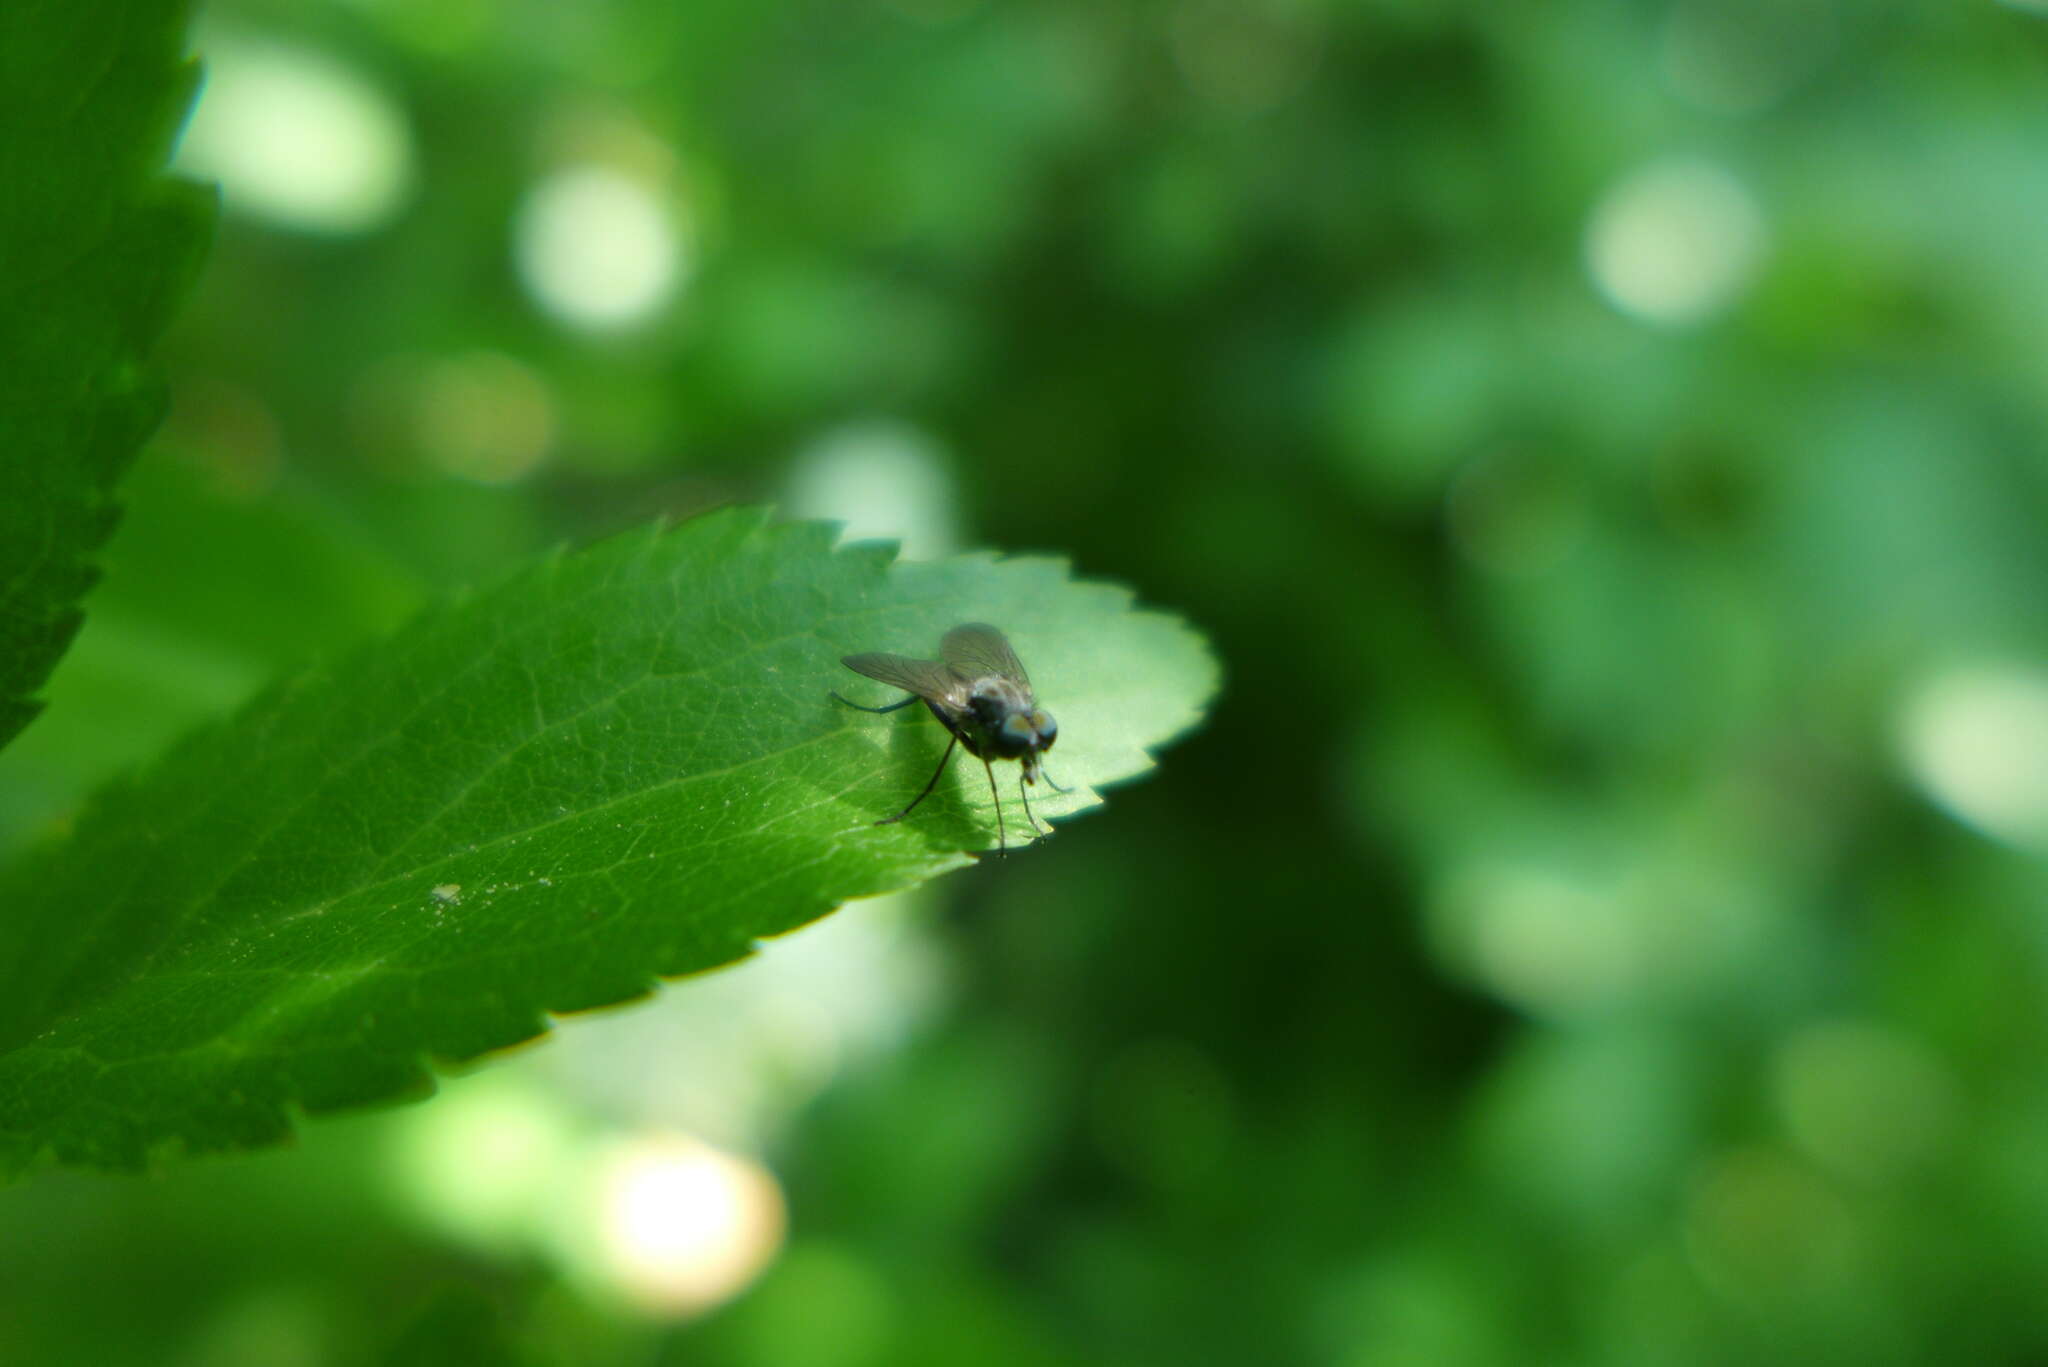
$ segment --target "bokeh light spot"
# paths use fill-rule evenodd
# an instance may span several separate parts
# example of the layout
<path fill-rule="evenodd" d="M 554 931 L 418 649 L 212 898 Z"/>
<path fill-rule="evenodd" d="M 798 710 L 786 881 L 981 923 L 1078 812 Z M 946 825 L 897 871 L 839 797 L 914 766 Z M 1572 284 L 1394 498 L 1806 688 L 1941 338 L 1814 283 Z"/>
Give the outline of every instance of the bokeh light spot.
<path fill-rule="evenodd" d="M 515 224 L 515 257 L 520 278 L 530 294 L 548 312 L 576 326 L 597 330 L 617 329 L 641 322 L 664 306 L 686 276 L 688 266 L 684 234 L 670 207 L 642 180 L 601 164 L 585 163 L 553 172 L 531 189 L 519 209 Z"/>
<path fill-rule="evenodd" d="M 1888 1178 L 1933 1155 L 1955 1126 L 1955 1088 L 1948 1072 L 1931 1050 L 1909 1038 L 1871 1023 L 1835 1022 L 1810 1027 L 1787 1039 L 1774 1061 L 1775 1093 L 1793 1137 L 1813 1158 L 1846 1176 L 1872 1180 Z"/>
<path fill-rule="evenodd" d="M 650 1315 L 679 1318 L 697 1314 L 736 1295 L 767 1267 L 781 1246 L 787 1219 L 780 1186 L 762 1166 L 680 1134 L 626 1140 L 600 1161 L 592 1206 L 582 1214 L 596 1223 L 589 1239 L 577 1239 L 575 1251 L 583 1271 Z"/>
<path fill-rule="evenodd" d="M 1581 1228 L 1623 1229 L 1664 1205 L 1671 1181 L 1689 1155 L 1694 1125 L 1694 1095 L 1701 1082 L 1697 1048 L 1676 1031 L 1601 1028 L 1532 1031 L 1510 1046 L 1494 1070 L 1474 1115 L 1475 1154 L 1499 1184 Z"/>
<path fill-rule="evenodd" d="M 845 524 L 845 540 L 897 539 L 906 558 L 931 559 L 951 553 L 956 543 L 957 496 L 944 453 L 935 439 L 906 423 L 869 419 L 827 430 L 804 450 L 789 471 L 784 507 L 794 517 L 835 519 Z"/>
<path fill-rule="evenodd" d="M 548 386 L 533 369 L 510 357 L 496 352 L 475 352 L 436 360 L 420 375 L 413 406 L 414 440 L 428 461 L 453 474 L 485 484 L 511 484 L 531 473 L 547 455 L 555 432 L 555 408 Z"/>
<path fill-rule="evenodd" d="M 1539 1014 L 1569 1016 L 1600 1010 L 1626 998 L 1646 978 L 1649 967 L 1644 932 L 1629 903 L 1595 883 L 1560 868 L 1520 862 L 1476 866 L 1453 873 L 1431 905 L 1433 928 L 1449 957 L 1501 998 Z"/>
<path fill-rule="evenodd" d="M 1621 311 L 1658 325 L 1681 326 L 1702 321 L 1729 307 L 1753 281 L 1766 251 L 1767 231 L 1762 212 L 1751 192 L 1725 169 L 1708 162 L 1674 159 L 1643 167 L 1612 189 L 1593 211 L 1584 243 L 1588 268 L 1598 289 Z"/>
<path fill-rule="evenodd" d="M 226 206 L 292 229 L 331 234 L 361 233 L 387 222 L 402 204 L 413 180 L 410 129 L 399 107 L 357 70 L 325 54 L 271 42 L 218 37 L 207 42 L 207 81 L 176 160 L 182 172 L 220 181 Z"/>
<path fill-rule="evenodd" d="M 2029 668 L 1980 666 L 1944 672 L 1923 683 L 1903 707 L 1898 724 L 1898 744 L 1908 771 L 1931 798 L 1958 819 L 1988 835 L 2033 850 L 2048 850 L 2048 672 Z"/>

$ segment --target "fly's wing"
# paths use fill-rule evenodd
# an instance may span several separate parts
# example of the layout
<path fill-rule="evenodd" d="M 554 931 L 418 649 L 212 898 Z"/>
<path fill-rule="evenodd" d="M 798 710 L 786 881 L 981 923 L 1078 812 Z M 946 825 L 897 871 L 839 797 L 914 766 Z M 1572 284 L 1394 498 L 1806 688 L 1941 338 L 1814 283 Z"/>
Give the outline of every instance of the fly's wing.
<path fill-rule="evenodd" d="M 997 628 L 983 623 L 971 623 L 954 628 L 942 640 L 940 651 L 945 667 L 961 681 L 968 682 L 991 675 L 1011 680 L 1029 691 L 1028 675 L 1004 636 Z"/>
<path fill-rule="evenodd" d="M 842 657 L 842 664 L 860 674 L 931 700 L 951 704 L 959 683 L 940 662 L 914 659 L 886 653 L 865 653 Z"/>

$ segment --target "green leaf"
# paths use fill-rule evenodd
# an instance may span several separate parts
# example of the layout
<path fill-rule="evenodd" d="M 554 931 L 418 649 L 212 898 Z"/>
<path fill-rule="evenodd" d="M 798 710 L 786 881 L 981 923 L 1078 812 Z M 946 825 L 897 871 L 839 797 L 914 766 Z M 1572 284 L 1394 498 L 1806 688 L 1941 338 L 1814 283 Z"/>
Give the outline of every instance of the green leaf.
<path fill-rule="evenodd" d="M 88 795 L 116 775 L 152 759 L 192 727 L 226 716 L 281 672 L 389 632 L 420 609 L 425 589 L 333 509 L 286 486 L 253 494 L 233 490 L 158 449 L 141 458 L 121 488 L 126 514 L 103 554 L 106 577 L 94 592 L 92 613 L 47 685 L 48 707 L 0 758 L 0 863 L 73 816 Z"/>
<path fill-rule="evenodd" d="M 427 1060 L 462 1060 L 541 1033 L 545 1014 L 609 1004 L 647 992 L 655 979 L 723 965 L 850 898 L 901 888 L 968 862 L 963 850 L 996 844 L 989 790 L 979 765 L 959 763 L 910 820 L 876 828 L 922 786 L 944 747 L 944 732 L 920 707 L 877 717 L 833 704 L 828 689 L 870 702 L 896 696 L 840 667 L 839 656 L 869 649 L 928 655 L 949 626 L 984 619 L 1006 628 L 1062 732 L 1048 767 L 1074 793 L 1033 801 L 1041 817 L 1097 805 L 1094 789 L 1149 769 L 1148 751 L 1194 724 L 1217 679 L 1206 645 L 1174 617 L 1132 610 L 1125 589 L 1070 581 L 1062 561 L 971 555 L 933 564 L 893 563 L 889 546 L 831 547 L 833 528 L 737 509 L 547 560 L 493 591 L 424 618 L 371 652 L 275 689 L 229 725 L 188 739 L 152 773 L 100 796 L 72 835 L 0 876 L 0 1171 L 42 1158 L 113 1167 L 282 1139 L 292 1113 L 358 1105 L 428 1088 Z M 1024 842 L 1014 766 L 1003 765 L 1011 846 Z"/>
<path fill-rule="evenodd" d="M 32 699 L 80 625 L 79 602 L 96 577 L 91 559 L 115 524 L 113 487 L 160 416 L 161 396 L 140 365 L 196 267 L 211 223 L 211 195 L 160 175 L 173 132 L 190 99 L 195 72 L 181 57 L 186 5 L 179 0 L 18 0 L 0 7 L 0 746 L 16 735 L 38 710 Z"/>

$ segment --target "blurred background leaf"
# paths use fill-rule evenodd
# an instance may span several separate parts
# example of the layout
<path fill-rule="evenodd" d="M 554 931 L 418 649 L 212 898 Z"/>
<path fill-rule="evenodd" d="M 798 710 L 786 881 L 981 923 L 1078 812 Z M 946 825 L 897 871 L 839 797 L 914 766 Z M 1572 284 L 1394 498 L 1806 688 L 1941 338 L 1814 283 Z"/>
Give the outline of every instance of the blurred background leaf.
<path fill-rule="evenodd" d="M 417 1316 L 383 1359 L 384 1367 L 450 1367 L 454 1364 L 475 1364 L 479 1367 L 521 1367 L 529 1360 L 517 1348 L 499 1308 L 484 1294 L 467 1287 L 451 1287 L 438 1294 Z"/>
<path fill-rule="evenodd" d="M 218 0 L 198 38 L 210 84 L 181 156 L 225 187 L 221 248 L 169 346 L 174 407 L 156 463 L 212 509 L 220 623 L 297 579 L 252 527 L 299 526 L 384 589 L 331 593 L 277 652 L 106 712 L 88 665 L 170 648 L 221 661 L 220 638 L 146 614 L 89 624 L 37 723 L 0 761 L 6 840 L 67 825 L 81 793 L 309 651 L 327 656 L 451 585 L 493 581 L 526 554 L 717 503 L 760 497 L 940 556 L 967 545 L 1047 548 L 1191 614 L 1231 665 L 1228 696 L 1161 774 L 1040 849 L 905 899 L 856 904 L 729 972 L 557 1037 L 403 1112 L 307 1127 L 303 1149 L 132 1185 L 56 1174 L 5 1193 L 0 1321 L 48 1360 L 209 1361 L 256 1340 L 272 1362 L 374 1359 L 439 1279 L 485 1286 L 541 1361 L 693 1364 L 1079 1362 L 1394 1364 L 2027 1361 L 2048 1355 L 2048 1098 L 2041 1086 L 2048 728 L 2040 527 L 2048 520 L 2046 17 L 2038 4 L 1768 0 L 1502 5 L 926 0 L 720 5 Z M 56 1289 L 101 1275 L 110 1254 L 190 1270 L 183 1300 L 88 1324 Z M 127 571 L 173 586 L 178 556 L 127 552 L 133 523 L 109 545 L 108 615 Z M 257 1227 L 269 1256 L 238 1258 L 235 1230 Z"/>
<path fill-rule="evenodd" d="M 14 5 L 0 21 L 0 244 L 0 484 L 0 747 L 10 741 L 39 710 L 31 700 L 79 628 L 81 599 L 96 577 L 93 560 L 117 519 L 114 487 L 162 413 L 162 390 L 139 369 L 198 263 L 212 217 L 210 195 L 162 176 L 163 163 L 191 92 L 193 70 L 179 60 L 186 6 L 178 0 L 131 5 L 88 1 L 78 5 Z"/>

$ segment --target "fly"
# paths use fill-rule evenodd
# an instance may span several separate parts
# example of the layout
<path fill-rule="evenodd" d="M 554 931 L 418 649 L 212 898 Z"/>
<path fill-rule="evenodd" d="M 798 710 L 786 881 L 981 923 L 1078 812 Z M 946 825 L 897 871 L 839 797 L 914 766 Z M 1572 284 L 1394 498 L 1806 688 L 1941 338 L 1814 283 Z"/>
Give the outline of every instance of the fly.
<path fill-rule="evenodd" d="M 1035 834 L 1040 826 L 1030 810 L 1026 786 L 1043 779 L 1055 792 L 1068 793 L 1042 771 L 1041 756 L 1057 738 L 1057 725 L 1049 713 L 1037 705 L 1026 671 L 1001 632 L 988 624 L 972 623 L 953 628 L 941 641 L 937 662 L 881 653 L 844 656 L 841 663 L 858 673 L 906 691 L 912 696 L 882 707 L 865 707 L 831 692 L 833 699 L 866 712 L 890 713 L 921 699 L 951 735 L 944 756 L 922 791 L 903 810 L 874 824 L 889 824 L 902 820 L 934 790 L 957 744 L 984 762 L 998 816 L 999 853 L 1006 855 L 1007 847 L 1001 804 L 993 775 L 992 759 L 1014 759 L 1021 763 L 1019 794 Z"/>

